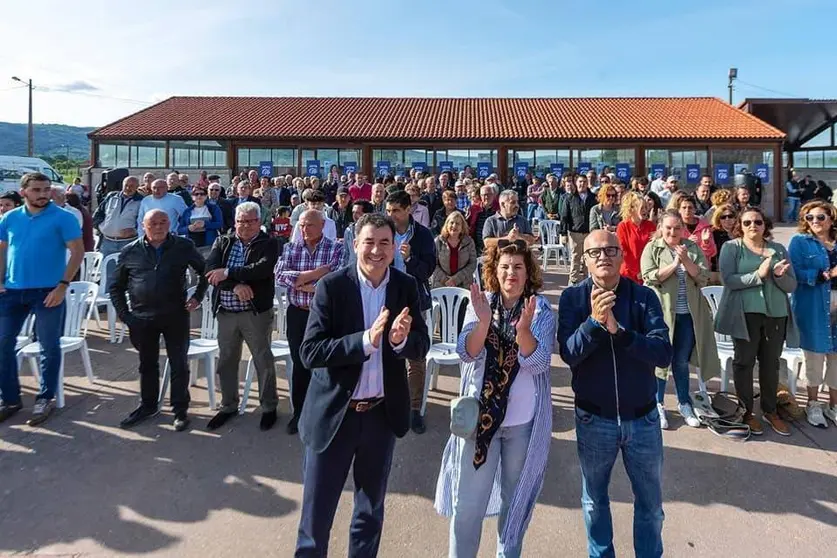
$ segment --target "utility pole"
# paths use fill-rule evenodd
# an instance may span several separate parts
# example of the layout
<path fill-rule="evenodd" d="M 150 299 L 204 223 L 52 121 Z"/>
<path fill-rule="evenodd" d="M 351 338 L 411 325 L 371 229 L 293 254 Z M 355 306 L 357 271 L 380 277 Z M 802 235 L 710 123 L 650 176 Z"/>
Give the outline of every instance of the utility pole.
<path fill-rule="evenodd" d="M 729 96 L 729 104 L 732 105 L 733 103 L 733 92 L 734 88 L 733 83 L 736 78 L 737 80 L 737 68 L 730 68 L 728 75 L 729 80 L 728 84 Z"/>
<path fill-rule="evenodd" d="M 32 78 L 27 82 L 13 75 L 12 80 L 22 83 L 28 86 L 28 102 L 29 100 L 28 109 L 28 157 L 34 157 L 34 138 L 33 115 L 33 89 Z"/>

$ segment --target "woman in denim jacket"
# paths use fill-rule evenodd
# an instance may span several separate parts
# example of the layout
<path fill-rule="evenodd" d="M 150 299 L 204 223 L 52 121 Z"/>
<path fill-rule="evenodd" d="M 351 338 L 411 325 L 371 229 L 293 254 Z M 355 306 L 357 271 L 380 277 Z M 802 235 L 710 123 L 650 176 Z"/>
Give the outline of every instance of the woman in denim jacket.
<path fill-rule="evenodd" d="M 792 238 L 789 248 L 790 257 L 798 283 L 796 291 L 792 294 L 792 309 L 799 332 L 807 382 L 808 402 L 806 412 L 808 422 L 814 426 L 827 427 L 826 417 L 837 425 L 837 326 L 835 320 L 837 305 L 837 228 L 837 209 L 829 203 L 819 200 L 805 204 L 799 214 L 799 234 Z M 829 402 L 823 405 L 818 402 L 819 387 L 824 381 L 829 389 Z"/>

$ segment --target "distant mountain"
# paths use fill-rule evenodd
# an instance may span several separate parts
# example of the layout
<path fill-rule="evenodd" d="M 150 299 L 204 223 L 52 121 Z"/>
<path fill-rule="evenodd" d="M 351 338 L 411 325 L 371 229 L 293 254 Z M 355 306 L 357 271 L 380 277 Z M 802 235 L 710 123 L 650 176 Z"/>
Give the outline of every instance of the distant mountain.
<path fill-rule="evenodd" d="M 35 156 L 45 156 L 54 157 L 58 155 L 67 155 L 67 146 L 69 146 L 69 153 L 70 159 L 85 160 L 89 158 L 90 143 L 86 135 L 95 128 L 89 127 L 77 127 L 58 124 L 34 124 L 34 148 Z M 28 124 L 23 124 L 0 122 L 0 155 L 27 155 Z"/>

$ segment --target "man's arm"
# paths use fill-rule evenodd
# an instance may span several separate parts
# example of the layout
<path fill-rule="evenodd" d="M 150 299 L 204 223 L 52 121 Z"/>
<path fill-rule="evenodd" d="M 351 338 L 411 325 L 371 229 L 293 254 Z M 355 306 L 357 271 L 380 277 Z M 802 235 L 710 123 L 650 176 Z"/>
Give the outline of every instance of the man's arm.
<path fill-rule="evenodd" d="M 5 292 L 6 257 L 8 248 L 8 242 L 4 240 L 0 240 L 0 293 Z"/>
<path fill-rule="evenodd" d="M 645 310 L 642 314 L 643 322 L 640 330 L 632 330 L 619 323 L 619 330 L 613 337 L 614 344 L 623 347 L 630 355 L 639 360 L 647 362 L 659 368 L 668 367 L 671 363 L 673 352 L 668 329 L 663 318 L 661 304 L 657 296 L 649 290 L 645 292 L 644 300 L 645 304 Z"/>
<path fill-rule="evenodd" d="M 105 219 L 105 209 L 107 204 L 110 200 L 110 194 L 98 205 L 96 210 L 92 217 L 92 225 L 94 229 L 98 227 Z"/>
<path fill-rule="evenodd" d="M 572 292 L 565 290 L 560 297 L 558 313 L 558 327 L 557 338 L 559 346 L 559 353 L 563 361 L 570 367 L 574 366 L 582 362 L 592 354 L 609 335 L 602 325 L 593 320 L 590 310 L 575 308 L 575 301 L 571 301 Z"/>
<path fill-rule="evenodd" d="M 264 250 L 261 257 L 256 261 L 240 267 L 230 267 L 228 277 L 237 282 L 248 282 L 268 279 L 273 277 L 273 272 L 278 260 L 278 244 L 271 239 L 266 241 Z"/>
<path fill-rule="evenodd" d="M 317 286 L 312 302 L 304 338 L 300 348 L 300 357 L 303 365 L 310 369 L 325 367 L 337 367 L 355 365 L 360 365 L 368 359 L 363 344 L 364 330 L 337 338 L 333 337 L 333 324 L 343 293 L 339 293 L 337 288 L 333 285 L 323 283 Z M 331 304 L 333 298 L 335 305 Z"/>
<path fill-rule="evenodd" d="M 130 325 L 130 313 L 128 308 L 126 292 L 127 293 L 129 274 L 126 264 L 127 260 L 126 254 L 122 253 L 117 261 L 112 284 L 108 292 L 112 303 L 120 320 L 129 325 Z"/>
<path fill-rule="evenodd" d="M 195 272 L 198 278 L 198 284 L 193 298 L 197 301 L 202 301 L 204 297 L 209 285 L 205 272 L 206 263 L 203 257 L 198 251 L 194 244 L 190 243 L 188 258 L 188 264 Z"/>
<path fill-rule="evenodd" d="M 397 350 L 393 352 L 397 358 L 413 360 L 424 360 L 429 349 L 430 343 L 427 327 L 423 314 L 419 307 L 418 287 L 415 279 L 412 277 L 407 286 L 407 304 L 411 318 L 411 324 L 410 331 L 402 346 Z M 386 336 L 390 333 L 387 329 Z"/>
<path fill-rule="evenodd" d="M 422 234 L 417 243 L 420 250 L 416 252 L 411 251 L 409 261 L 405 262 L 406 273 L 414 277 L 419 283 L 426 283 L 429 279 L 435 268 L 436 262 L 435 245 L 431 239 L 427 239 Z"/>

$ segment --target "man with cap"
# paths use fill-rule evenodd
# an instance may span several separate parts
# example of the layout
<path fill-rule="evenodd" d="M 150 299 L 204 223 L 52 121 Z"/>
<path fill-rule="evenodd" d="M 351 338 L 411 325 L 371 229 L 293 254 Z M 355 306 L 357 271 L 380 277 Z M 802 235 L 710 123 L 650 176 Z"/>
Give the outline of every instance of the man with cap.
<path fill-rule="evenodd" d="M 337 189 L 336 196 L 336 200 L 332 205 L 332 213 L 336 228 L 336 238 L 343 238 L 346 227 L 352 222 L 352 207 L 350 200 L 349 191 L 347 187 L 342 186 Z"/>

